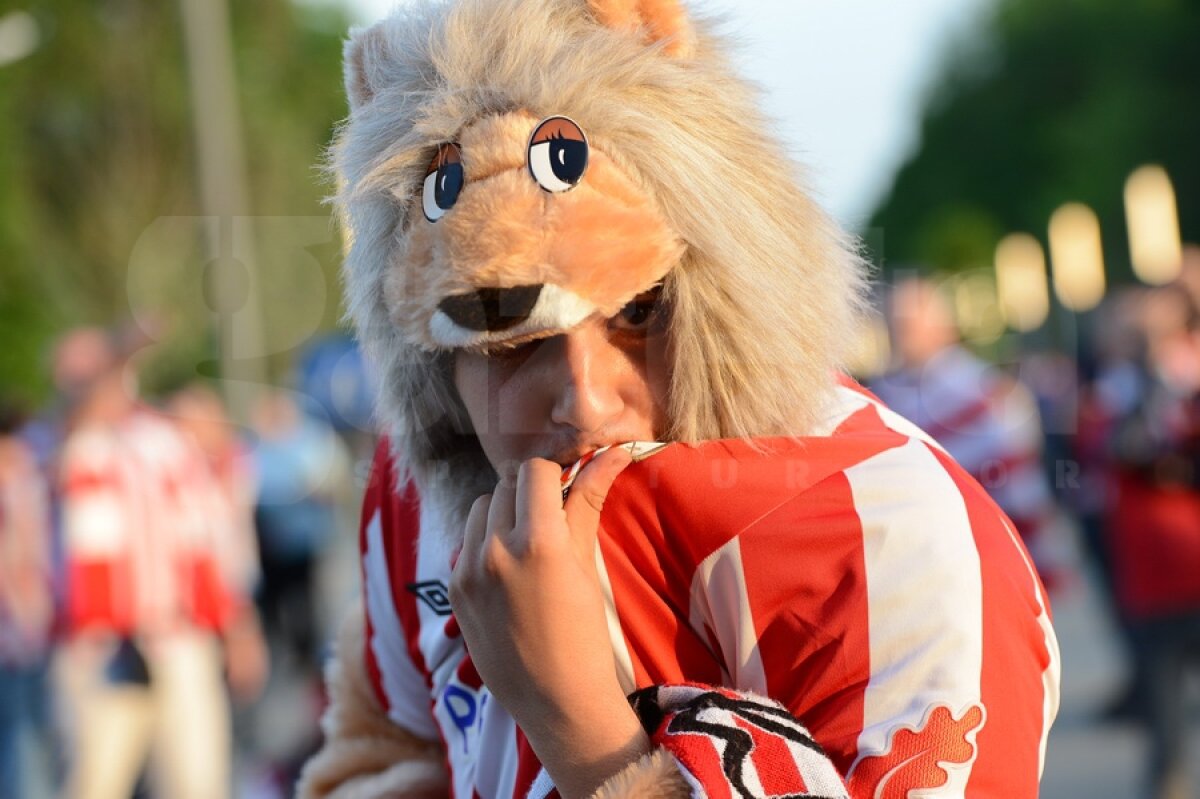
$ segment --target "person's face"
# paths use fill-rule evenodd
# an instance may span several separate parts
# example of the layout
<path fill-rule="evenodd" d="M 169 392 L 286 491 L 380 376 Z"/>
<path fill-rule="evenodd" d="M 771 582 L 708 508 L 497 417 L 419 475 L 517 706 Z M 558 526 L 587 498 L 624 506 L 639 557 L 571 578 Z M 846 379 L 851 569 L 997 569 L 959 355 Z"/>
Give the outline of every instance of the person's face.
<path fill-rule="evenodd" d="M 569 332 L 509 349 L 494 349 L 488 353 L 458 352 L 455 362 L 455 383 L 486 456 L 501 475 L 512 474 L 519 463 L 534 457 L 549 459 L 566 466 L 598 447 L 632 441 L 659 441 L 667 429 L 665 409 L 669 381 L 666 324 L 650 292 L 627 305 L 620 313 L 608 320 L 594 316 Z"/>
<path fill-rule="evenodd" d="M 893 296 L 893 318 L 896 350 L 905 363 L 911 365 L 922 365 L 946 348 L 956 343 L 958 336 L 953 315 L 946 301 L 933 286 L 922 281 L 914 281 L 898 286 Z"/>

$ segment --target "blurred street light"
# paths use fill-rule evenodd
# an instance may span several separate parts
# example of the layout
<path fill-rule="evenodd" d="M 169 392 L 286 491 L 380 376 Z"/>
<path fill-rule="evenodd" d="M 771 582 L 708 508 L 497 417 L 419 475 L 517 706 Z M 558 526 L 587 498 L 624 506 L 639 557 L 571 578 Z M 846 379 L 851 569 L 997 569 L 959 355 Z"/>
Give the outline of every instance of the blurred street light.
<path fill-rule="evenodd" d="M 9 12 L 0 17 L 0 67 L 19 61 L 36 51 L 39 42 L 39 31 L 36 21 L 32 15 L 27 12 L 18 10 Z"/>
<path fill-rule="evenodd" d="M 1007 325 L 1018 332 L 1032 332 L 1043 325 L 1049 313 L 1049 292 L 1047 281 L 1045 252 L 1039 241 L 1029 234 L 1017 233 L 1008 236 L 998 244 L 995 255 L 995 270 L 1001 311 Z"/>
<path fill-rule="evenodd" d="M 847 365 L 851 374 L 862 380 L 872 379 L 884 373 L 887 369 L 892 355 L 889 333 L 886 322 L 880 314 L 872 313 L 863 323 L 858 330 L 849 355 Z"/>
<path fill-rule="evenodd" d="M 1161 166 L 1147 165 L 1136 170 L 1128 179 L 1125 186 L 1125 204 L 1133 268 L 1139 279 L 1150 285 L 1163 285 L 1178 278 L 1182 264 L 1182 248 L 1175 192 L 1168 174 Z"/>
<path fill-rule="evenodd" d="M 957 277 L 954 284 L 954 312 L 957 325 L 964 339 L 974 344 L 983 345 L 993 343 L 1003 335 L 1005 324 L 997 298 L 997 287 L 992 275 L 982 271 L 975 271 Z"/>
<path fill-rule="evenodd" d="M 1061 207 L 1052 215 L 1049 228 L 1051 258 L 1055 293 L 1066 308 L 1076 312 L 1089 311 L 1102 301 L 1106 288 L 1103 252 L 1099 221 L 1095 213 L 1086 205 L 1071 203 Z"/>

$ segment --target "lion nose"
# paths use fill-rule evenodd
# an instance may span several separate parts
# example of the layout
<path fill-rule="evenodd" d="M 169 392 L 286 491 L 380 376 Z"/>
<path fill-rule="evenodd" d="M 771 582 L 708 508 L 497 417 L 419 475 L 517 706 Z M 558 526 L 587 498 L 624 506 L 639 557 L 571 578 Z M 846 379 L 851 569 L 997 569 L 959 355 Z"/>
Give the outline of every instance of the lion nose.
<path fill-rule="evenodd" d="M 543 286 L 538 285 L 507 288 L 483 288 L 470 294 L 453 296 L 443 299 L 439 305 L 440 310 L 460 327 L 477 332 L 500 332 L 516 326 L 528 319 L 539 299 Z"/>

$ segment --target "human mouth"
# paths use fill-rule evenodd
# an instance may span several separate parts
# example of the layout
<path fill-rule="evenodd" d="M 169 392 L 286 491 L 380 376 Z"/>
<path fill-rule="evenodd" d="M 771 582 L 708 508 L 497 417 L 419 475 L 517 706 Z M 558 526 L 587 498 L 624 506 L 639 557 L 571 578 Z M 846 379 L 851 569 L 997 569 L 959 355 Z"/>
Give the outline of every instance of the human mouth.
<path fill-rule="evenodd" d="M 588 448 L 584 449 L 575 449 L 567 451 L 561 451 L 548 459 L 553 461 L 565 469 L 571 467 L 583 459 L 588 457 L 597 452 L 603 448 Z"/>
<path fill-rule="evenodd" d="M 553 454 L 546 459 L 557 463 L 564 468 L 572 467 L 582 460 L 590 460 L 603 451 L 612 447 L 623 445 L 628 439 L 620 438 L 606 439 L 601 440 L 579 441 L 581 440 L 572 441 L 557 449 L 549 448 Z"/>
<path fill-rule="evenodd" d="M 635 461 L 639 461 L 663 448 L 664 444 L 658 442 L 627 440 L 623 440 L 601 443 L 591 446 L 574 447 L 557 451 L 553 456 L 545 458 L 556 463 L 565 470 L 577 467 L 576 471 L 604 451 L 615 446 L 625 448 L 633 457 Z"/>
<path fill-rule="evenodd" d="M 557 461 L 562 468 L 561 481 L 562 494 L 564 502 L 574 481 L 585 467 L 605 451 L 613 447 L 618 447 L 626 450 L 632 458 L 633 462 L 638 462 L 647 458 L 665 448 L 666 444 L 654 442 L 635 442 L 607 445 L 587 452 L 569 463 Z"/>

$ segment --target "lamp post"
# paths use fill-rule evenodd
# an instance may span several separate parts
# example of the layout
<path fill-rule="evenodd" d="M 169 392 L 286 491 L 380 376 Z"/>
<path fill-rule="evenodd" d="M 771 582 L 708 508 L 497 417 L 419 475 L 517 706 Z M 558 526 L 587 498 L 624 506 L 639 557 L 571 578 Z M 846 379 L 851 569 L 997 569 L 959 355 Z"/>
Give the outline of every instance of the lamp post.
<path fill-rule="evenodd" d="M 891 355 L 891 344 L 886 322 L 880 314 L 872 313 L 864 321 L 857 332 L 847 359 L 847 366 L 851 374 L 863 381 L 876 378 L 887 370 Z"/>
<path fill-rule="evenodd" d="M 259 300 L 255 241 L 247 217 L 249 205 L 244 153 L 238 107 L 227 0 L 181 0 L 198 156 L 197 170 L 203 214 L 216 220 L 215 233 L 207 251 L 216 255 L 210 267 L 213 284 L 213 308 L 219 320 L 220 357 L 224 391 L 236 419 L 245 421 L 258 388 L 264 381 L 262 321 Z"/>
<path fill-rule="evenodd" d="M 995 275 L 990 270 L 982 269 L 959 275 L 954 281 L 952 295 L 955 317 L 959 331 L 965 340 L 980 346 L 993 344 L 1003 336 L 1005 328 L 1005 319 L 998 302 L 998 288 Z"/>

